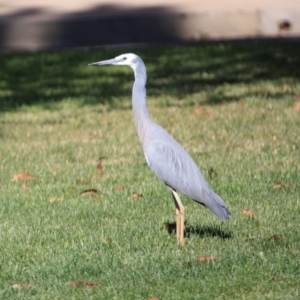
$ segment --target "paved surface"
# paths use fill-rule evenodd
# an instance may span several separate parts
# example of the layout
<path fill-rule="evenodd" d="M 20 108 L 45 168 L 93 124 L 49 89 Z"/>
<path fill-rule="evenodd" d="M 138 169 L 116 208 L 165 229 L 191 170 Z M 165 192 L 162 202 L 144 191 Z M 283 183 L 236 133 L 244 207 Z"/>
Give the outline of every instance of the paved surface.
<path fill-rule="evenodd" d="M 300 0 L 294 0 L 194 0 L 130 0 L 119 2 L 115 1 L 79 0 L 68 1 L 56 0 L 2 0 L 0 7 L 0 49 L 13 49 L 17 50 L 92 46 L 131 43 L 161 43 L 177 41 L 198 41 L 204 39 L 229 39 L 255 37 L 300 36 Z"/>

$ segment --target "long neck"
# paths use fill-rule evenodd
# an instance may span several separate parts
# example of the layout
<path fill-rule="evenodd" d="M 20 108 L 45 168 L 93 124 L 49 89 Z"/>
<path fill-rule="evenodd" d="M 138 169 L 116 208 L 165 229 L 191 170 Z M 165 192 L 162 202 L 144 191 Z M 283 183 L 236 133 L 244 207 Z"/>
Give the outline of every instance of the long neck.
<path fill-rule="evenodd" d="M 135 77 L 135 81 L 133 86 L 132 97 L 132 102 L 133 112 L 136 130 L 140 141 L 143 146 L 143 144 L 145 135 L 150 126 L 153 122 L 148 112 L 146 102 L 146 91 L 145 87 L 147 78 L 146 71 L 143 61 L 139 62 L 139 63 L 134 71 Z"/>

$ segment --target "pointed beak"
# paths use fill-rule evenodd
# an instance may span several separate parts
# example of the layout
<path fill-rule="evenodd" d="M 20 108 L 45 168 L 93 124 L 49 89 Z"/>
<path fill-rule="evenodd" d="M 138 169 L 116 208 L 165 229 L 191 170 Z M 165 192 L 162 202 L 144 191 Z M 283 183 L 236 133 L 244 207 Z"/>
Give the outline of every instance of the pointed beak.
<path fill-rule="evenodd" d="M 93 66 L 108 65 L 116 64 L 121 61 L 123 60 L 121 59 L 114 58 L 112 59 L 102 61 L 96 62 L 89 64 L 89 66 Z"/>

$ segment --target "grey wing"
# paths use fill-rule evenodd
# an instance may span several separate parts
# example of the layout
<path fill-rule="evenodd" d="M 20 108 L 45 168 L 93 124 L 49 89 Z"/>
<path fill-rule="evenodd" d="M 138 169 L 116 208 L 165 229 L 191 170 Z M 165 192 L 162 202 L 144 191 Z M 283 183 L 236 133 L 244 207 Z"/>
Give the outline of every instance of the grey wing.
<path fill-rule="evenodd" d="M 144 151 L 148 164 L 157 177 L 165 183 L 169 187 L 184 194 L 190 198 L 202 204 L 212 211 L 215 214 L 222 219 L 228 219 L 230 215 L 223 200 L 215 193 L 206 181 L 195 163 L 188 153 L 184 150 L 180 144 L 169 135 L 165 135 L 163 139 L 156 140 L 144 146 Z"/>

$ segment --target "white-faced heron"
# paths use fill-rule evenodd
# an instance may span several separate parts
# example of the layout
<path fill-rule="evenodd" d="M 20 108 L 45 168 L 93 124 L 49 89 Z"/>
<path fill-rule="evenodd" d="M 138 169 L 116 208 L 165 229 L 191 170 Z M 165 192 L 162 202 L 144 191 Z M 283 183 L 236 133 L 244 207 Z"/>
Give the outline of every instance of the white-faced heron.
<path fill-rule="evenodd" d="M 151 169 L 155 174 L 170 190 L 173 196 L 176 208 L 176 231 L 178 243 L 184 245 L 184 224 L 185 210 L 176 191 L 178 191 L 211 210 L 215 215 L 224 220 L 230 218 L 230 213 L 222 199 L 214 192 L 203 176 L 195 163 L 191 157 L 176 140 L 169 135 L 164 129 L 153 121 L 148 112 L 146 102 L 146 92 L 145 87 L 147 78 L 145 65 L 140 57 L 134 54 L 130 53 L 118 56 L 112 59 L 93 63 L 89 66 L 112 65 L 124 65 L 129 66 L 133 69 L 135 77 L 132 93 L 132 103 L 135 125 L 138 136 L 143 149 L 146 160 Z"/>

